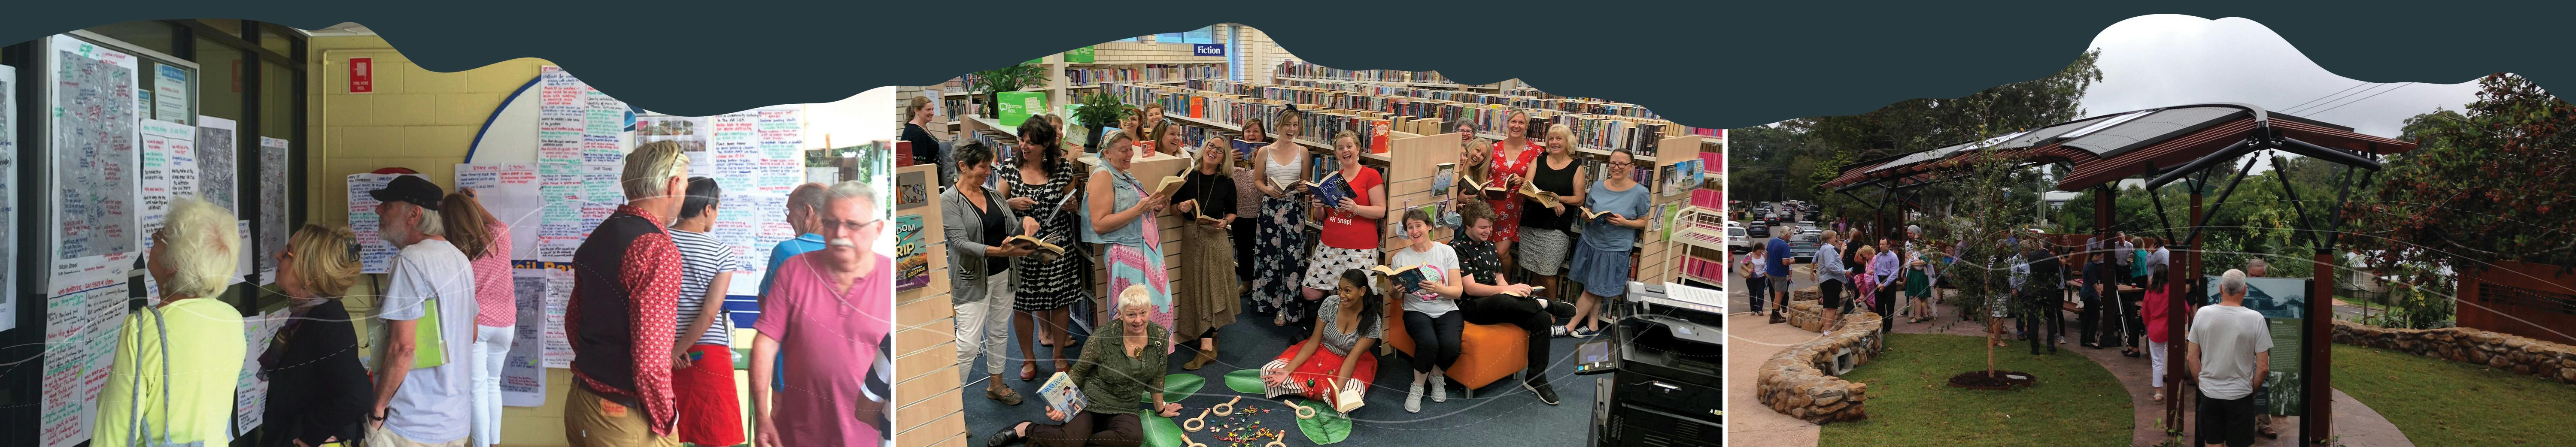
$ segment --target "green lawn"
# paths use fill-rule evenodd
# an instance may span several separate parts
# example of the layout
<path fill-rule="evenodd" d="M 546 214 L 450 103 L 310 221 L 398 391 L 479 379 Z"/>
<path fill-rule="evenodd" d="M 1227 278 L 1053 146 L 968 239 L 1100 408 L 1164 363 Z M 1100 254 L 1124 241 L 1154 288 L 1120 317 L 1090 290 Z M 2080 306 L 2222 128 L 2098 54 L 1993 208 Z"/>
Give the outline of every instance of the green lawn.
<path fill-rule="evenodd" d="M 2569 415 L 2576 415 L 2576 386 L 2486 367 L 2380 349 L 2337 344 L 2333 348 L 2334 386 L 2391 420 L 2416 446 L 2511 446 L 2515 445 L 2558 446 L 2576 445 L 2576 424 L 2569 423 Z"/>
<path fill-rule="evenodd" d="M 1925 446 L 2128 445 L 2132 438 L 2133 411 L 2123 386 L 2103 367 L 2073 352 L 2036 356 L 2029 355 L 2025 343 L 1997 349 L 1997 368 L 2039 375 L 2037 386 L 2013 391 L 1983 391 L 1948 387 L 1946 379 L 1959 373 L 1986 368 L 1982 337 L 1930 334 L 1892 334 L 1887 345 L 1894 350 L 1842 378 L 1868 384 L 1867 420 L 1821 425 L 1820 447 L 1875 446 Z"/>

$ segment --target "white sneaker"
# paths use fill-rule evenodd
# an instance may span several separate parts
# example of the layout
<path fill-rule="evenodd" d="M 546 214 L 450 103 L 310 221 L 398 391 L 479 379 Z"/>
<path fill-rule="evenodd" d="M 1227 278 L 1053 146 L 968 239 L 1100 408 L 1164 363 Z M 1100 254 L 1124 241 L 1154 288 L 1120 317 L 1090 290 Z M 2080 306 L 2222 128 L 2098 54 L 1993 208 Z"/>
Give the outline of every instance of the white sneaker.
<path fill-rule="evenodd" d="M 1424 385 L 1418 382 L 1411 385 L 1407 396 L 1403 406 L 1406 411 L 1410 413 L 1419 413 L 1421 406 L 1421 401 L 1424 389 Z"/>
<path fill-rule="evenodd" d="M 1430 393 L 1432 401 L 1436 403 L 1445 403 L 1448 399 L 1446 388 L 1447 382 L 1444 369 L 1436 368 L 1430 375 Z"/>

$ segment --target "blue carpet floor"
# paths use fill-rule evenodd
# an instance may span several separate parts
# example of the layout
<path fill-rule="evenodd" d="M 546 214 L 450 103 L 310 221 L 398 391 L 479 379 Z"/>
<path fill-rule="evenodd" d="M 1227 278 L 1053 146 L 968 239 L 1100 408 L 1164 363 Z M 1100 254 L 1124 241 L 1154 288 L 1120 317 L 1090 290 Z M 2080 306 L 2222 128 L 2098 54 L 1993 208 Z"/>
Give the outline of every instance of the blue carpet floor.
<path fill-rule="evenodd" d="M 1608 376 L 1572 376 L 1571 357 L 1582 338 L 1553 338 L 1548 376 L 1560 398 L 1560 405 L 1546 405 L 1512 379 L 1501 380 L 1480 389 L 1472 400 L 1454 382 L 1447 403 L 1433 403 L 1426 392 L 1420 413 L 1408 413 L 1401 407 L 1412 378 L 1412 368 L 1400 354 L 1379 357 L 1378 374 L 1364 406 L 1351 412 L 1353 434 L 1334 446 L 1577 446 L 1586 443 L 1597 379 Z M 1275 358 L 1283 349 L 1307 335 L 1295 325 L 1275 326 L 1269 313 L 1244 312 L 1235 324 L 1221 328 L 1218 361 L 1195 371 L 1184 370 L 1181 365 L 1196 354 L 1196 342 L 1189 342 L 1171 356 L 1170 373 L 1190 373 L 1206 378 L 1209 383 L 1194 396 L 1166 396 L 1185 407 L 1177 422 L 1239 395 L 1245 397 L 1236 407 L 1263 407 L 1275 410 L 1264 414 L 1236 414 L 1229 417 L 1207 416 L 1209 426 L 1253 426 L 1286 432 L 1283 442 L 1291 447 L 1316 445 L 1298 432 L 1291 406 L 1256 395 L 1236 393 L 1224 386 L 1223 375 L 1236 370 L 1255 369 Z M 970 446 L 982 447 L 988 434 L 1023 420 L 1046 422 L 1044 401 L 1032 393 L 1054 370 L 1046 347 L 1038 347 L 1038 380 L 1018 380 L 1019 353 L 1016 339 L 1008 346 L 1003 381 L 1026 399 L 1014 407 L 981 396 L 988 377 L 981 359 L 971 362 L 976 377 L 962 392 Z M 1206 430 L 1188 435 L 1195 441 L 1214 447 L 1259 447 L 1268 441 L 1240 444 L 1212 440 Z M 1064 354 L 1079 355 L 1071 347 Z"/>

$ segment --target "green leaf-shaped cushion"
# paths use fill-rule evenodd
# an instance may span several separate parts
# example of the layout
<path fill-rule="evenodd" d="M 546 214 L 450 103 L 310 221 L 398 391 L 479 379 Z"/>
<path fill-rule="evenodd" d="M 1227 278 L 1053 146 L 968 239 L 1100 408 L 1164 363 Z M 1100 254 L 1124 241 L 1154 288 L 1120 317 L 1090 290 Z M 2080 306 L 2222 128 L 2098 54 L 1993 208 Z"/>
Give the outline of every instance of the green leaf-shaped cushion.
<path fill-rule="evenodd" d="M 1223 377 L 1227 387 L 1239 393 L 1258 394 L 1263 394 L 1267 390 L 1260 377 L 1261 371 L 1257 369 L 1247 369 L 1230 372 Z"/>
<path fill-rule="evenodd" d="M 1204 386 L 1206 381 L 1204 377 L 1193 374 L 1181 373 L 1183 374 L 1172 374 L 1166 377 L 1164 390 L 1166 402 L 1180 402 L 1201 390 Z M 1150 404 L 1150 395 L 1147 400 Z"/>
<path fill-rule="evenodd" d="M 1339 443 L 1350 435 L 1353 423 L 1349 418 L 1333 409 L 1328 404 L 1314 400 L 1302 400 L 1297 405 L 1316 409 L 1317 416 L 1311 419 L 1299 419 L 1297 423 L 1300 430 L 1311 442 L 1319 445 Z"/>
<path fill-rule="evenodd" d="M 1188 444 L 1182 440 L 1183 429 L 1174 421 L 1170 418 L 1165 418 L 1150 409 L 1138 412 L 1144 431 L 1144 438 L 1143 447 L 1184 447 Z"/>

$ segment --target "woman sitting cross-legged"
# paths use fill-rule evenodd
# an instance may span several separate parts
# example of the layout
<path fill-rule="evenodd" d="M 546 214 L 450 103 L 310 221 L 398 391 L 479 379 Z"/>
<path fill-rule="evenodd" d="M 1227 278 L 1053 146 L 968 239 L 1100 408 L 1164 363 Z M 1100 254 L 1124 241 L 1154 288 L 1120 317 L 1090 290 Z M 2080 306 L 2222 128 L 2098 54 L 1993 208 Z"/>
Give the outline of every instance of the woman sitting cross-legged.
<path fill-rule="evenodd" d="M 1292 393 L 1331 403 L 1336 384 L 1343 389 L 1367 389 L 1376 372 L 1377 358 L 1365 352 L 1383 337 L 1383 299 L 1371 289 L 1369 275 L 1365 270 L 1344 270 L 1337 280 L 1334 293 L 1319 303 L 1316 323 L 1309 338 L 1290 347 L 1262 369 L 1261 378 L 1273 391 L 1269 397 Z"/>
<path fill-rule="evenodd" d="M 1168 337 L 1166 330 L 1148 319 L 1154 307 L 1143 285 L 1131 286 L 1120 293 L 1116 317 L 1093 334 L 1091 341 L 1084 343 L 1080 357 L 1066 373 L 1085 398 L 1070 416 L 1050 406 L 1046 416 L 1063 424 L 1041 424 L 1025 420 L 988 436 L 985 446 L 996 447 L 1024 442 L 1037 447 L 1134 447 L 1142 444 L 1144 433 L 1135 397 L 1150 392 L 1155 412 L 1164 417 L 1176 416 L 1181 408 L 1178 403 L 1166 403 L 1163 396 Z"/>

